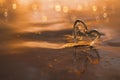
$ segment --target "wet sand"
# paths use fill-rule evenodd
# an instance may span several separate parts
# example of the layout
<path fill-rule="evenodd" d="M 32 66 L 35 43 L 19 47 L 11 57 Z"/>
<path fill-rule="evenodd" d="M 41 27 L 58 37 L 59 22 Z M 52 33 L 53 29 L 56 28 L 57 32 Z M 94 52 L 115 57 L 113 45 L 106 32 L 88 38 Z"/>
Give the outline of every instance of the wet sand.
<path fill-rule="evenodd" d="M 84 73 L 79 73 L 79 69 L 77 73 L 74 70 L 74 66 L 78 64 L 74 64 L 74 57 L 73 59 L 74 48 L 70 48 L 58 49 L 57 47 L 67 43 L 65 36 L 66 35 L 70 35 L 72 32 L 72 25 L 68 23 L 68 24 L 64 23 L 61 25 L 57 24 L 55 25 L 51 25 L 54 29 L 56 26 L 56 29 L 51 31 L 47 31 L 50 29 L 46 28 L 50 25 L 45 26 L 44 25 L 44 30 L 40 28 L 43 27 L 43 23 L 41 27 L 41 24 L 37 25 L 37 30 L 39 31 L 29 32 L 29 26 L 34 26 L 31 28 L 32 30 L 35 25 L 30 25 L 32 24 L 27 25 L 23 24 L 21 29 L 19 29 L 13 30 L 15 29 L 14 27 L 9 29 L 9 27 L 14 25 L 5 25 L 7 24 L 2 25 L 0 30 L 3 31 L 0 37 L 1 42 L 0 43 L 0 80 L 74 80 L 119 80 L 120 78 L 120 67 L 119 69 L 120 63 L 120 56 L 119 52 L 120 50 L 120 46 L 119 37 L 114 36 L 116 37 L 111 36 L 115 39 L 109 38 L 108 37 L 110 36 L 102 37 L 102 40 L 99 45 L 95 45 L 98 51 L 100 56 L 100 60 L 98 64 L 92 64 L 88 63 L 87 68 Z M 57 25 L 59 26 L 68 26 L 68 28 L 66 29 L 58 29 Z M 21 31 L 24 30 L 24 26 L 28 31 Z M 108 34 L 109 28 L 108 31 L 104 34 Z M 21 26 L 22 25 L 18 26 L 21 27 Z"/>

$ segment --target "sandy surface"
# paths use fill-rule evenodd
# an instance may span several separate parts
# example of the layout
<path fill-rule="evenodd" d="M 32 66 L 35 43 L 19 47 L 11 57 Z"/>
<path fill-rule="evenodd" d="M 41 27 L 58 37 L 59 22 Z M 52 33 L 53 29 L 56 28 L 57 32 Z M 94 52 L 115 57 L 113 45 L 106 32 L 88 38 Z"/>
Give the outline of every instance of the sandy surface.
<path fill-rule="evenodd" d="M 80 73 L 80 70 L 74 71 L 75 67 L 74 66 L 78 63 L 74 64 L 73 52 L 74 54 L 74 48 L 66 48 L 60 49 L 59 47 L 67 43 L 65 35 L 71 35 L 72 33 L 72 25 L 68 23 L 59 23 L 57 24 L 45 25 L 40 25 L 40 24 L 36 26 L 31 24 L 20 24 L 16 25 L 12 24 L 8 25 L 9 24 L 2 24 L 0 28 L 2 34 L 0 34 L 0 41 L 1 39 L 0 46 L 0 80 L 120 80 L 120 53 L 119 55 L 120 49 L 120 38 L 116 36 L 120 33 L 116 31 L 119 29 L 115 29 L 109 28 L 107 27 L 103 29 L 103 27 L 99 28 L 100 31 L 105 33 L 106 35 L 101 38 L 99 42 L 99 44 L 95 45 L 95 47 L 99 53 L 100 57 L 100 60 L 98 64 L 93 64 L 87 63 L 87 68 L 84 73 Z M 78 55 L 81 52 L 77 52 Z M 65 27 L 68 26 L 67 28 Z"/>

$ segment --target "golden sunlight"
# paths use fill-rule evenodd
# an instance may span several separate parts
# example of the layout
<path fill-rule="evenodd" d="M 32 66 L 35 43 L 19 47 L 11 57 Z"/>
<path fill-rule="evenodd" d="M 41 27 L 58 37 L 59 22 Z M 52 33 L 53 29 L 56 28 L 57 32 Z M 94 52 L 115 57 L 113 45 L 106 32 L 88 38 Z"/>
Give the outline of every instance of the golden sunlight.
<path fill-rule="evenodd" d="M 28 4 L 32 3 L 33 0 L 17 0 L 19 4 L 24 5 L 30 5 Z"/>

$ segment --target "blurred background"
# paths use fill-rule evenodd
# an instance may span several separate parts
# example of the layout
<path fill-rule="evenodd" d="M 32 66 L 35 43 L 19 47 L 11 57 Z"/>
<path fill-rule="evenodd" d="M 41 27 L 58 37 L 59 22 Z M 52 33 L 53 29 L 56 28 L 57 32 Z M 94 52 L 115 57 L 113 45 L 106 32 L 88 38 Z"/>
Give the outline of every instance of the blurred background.
<path fill-rule="evenodd" d="M 119 18 L 118 18 L 120 15 L 119 16 L 120 9 L 119 4 L 119 0 L 84 0 L 85 1 L 79 0 L 63 0 L 65 1 L 61 0 L 0 0 L 0 23 L 4 23 L 8 24 L 10 23 L 15 25 L 16 24 L 29 23 L 36 24 L 40 23 L 44 24 L 49 23 L 68 23 L 73 24 L 76 19 L 80 19 L 87 22 L 92 24 L 94 27 L 94 25 L 100 28 L 100 26 L 108 27 L 107 26 L 114 28 L 113 27 L 113 26 L 118 29 L 119 29 Z M 66 27 L 67 28 L 70 26 Z M 97 24 L 99 25 L 96 25 Z"/>
<path fill-rule="evenodd" d="M 31 22 L 47 22 L 64 21 L 73 21 L 77 19 L 88 20 L 94 20 L 99 21 L 101 19 L 106 20 L 106 22 L 108 22 L 112 20 L 111 17 L 112 15 L 119 14 L 119 0 L 85 0 L 84 1 L 80 0 L 61 0 L 0 0 L 0 18 L 3 22 L 3 20 L 7 20 L 8 22 L 15 21 L 26 22 L 24 21 Z"/>

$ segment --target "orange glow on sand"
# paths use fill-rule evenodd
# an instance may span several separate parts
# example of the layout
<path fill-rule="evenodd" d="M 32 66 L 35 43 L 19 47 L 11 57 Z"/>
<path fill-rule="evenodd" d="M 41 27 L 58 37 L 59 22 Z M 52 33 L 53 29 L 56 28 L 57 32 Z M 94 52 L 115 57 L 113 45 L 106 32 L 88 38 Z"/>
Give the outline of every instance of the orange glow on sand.
<path fill-rule="evenodd" d="M 28 42 L 23 42 L 17 43 L 10 45 L 12 48 L 19 48 L 23 47 L 36 48 L 42 48 L 55 49 L 61 49 L 63 44 L 64 43 L 59 44 L 55 43 L 51 43 L 43 41 L 37 41 L 39 42 L 35 41 L 37 42 L 31 41 L 26 41 Z"/>

